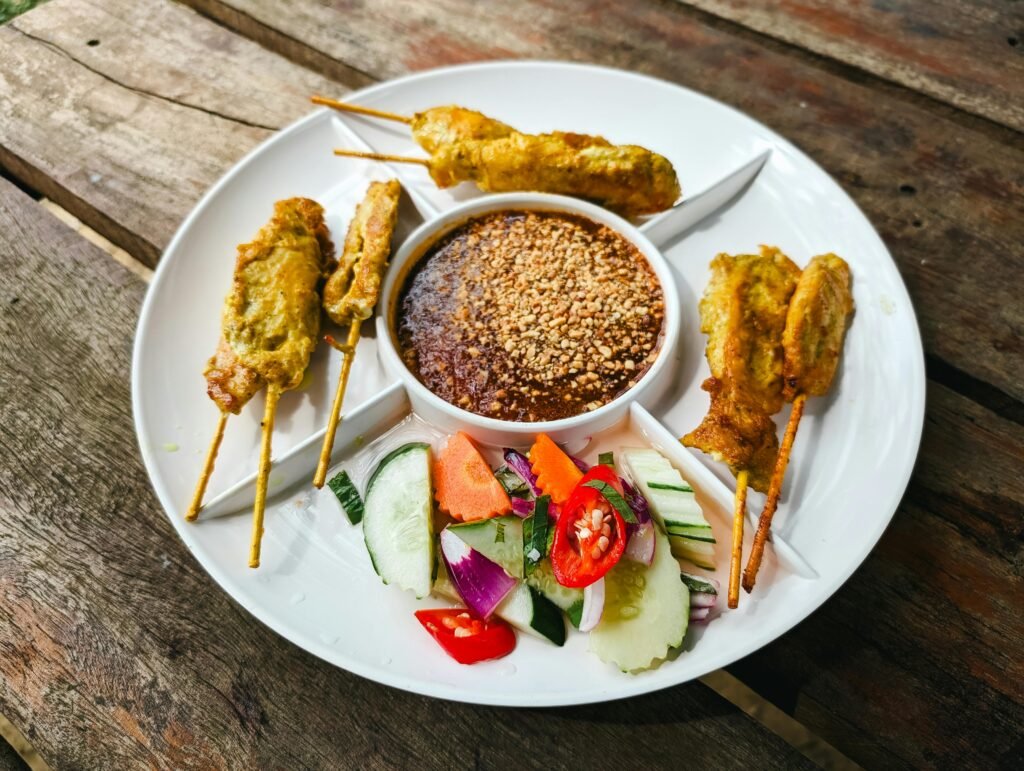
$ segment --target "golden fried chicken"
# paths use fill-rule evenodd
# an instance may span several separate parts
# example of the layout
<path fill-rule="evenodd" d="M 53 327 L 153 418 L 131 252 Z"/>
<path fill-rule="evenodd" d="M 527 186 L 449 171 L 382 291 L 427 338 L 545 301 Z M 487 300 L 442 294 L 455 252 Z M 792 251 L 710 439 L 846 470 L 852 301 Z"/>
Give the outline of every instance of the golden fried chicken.
<path fill-rule="evenodd" d="M 748 470 L 750 487 L 762 491 L 767 489 L 778 448 L 776 429 L 770 416 L 782 408 L 783 333 L 788 306 L 800 275 L 798 267 L 775 247 L 761 247 L 759 255 L 717 255 L 711 263 L 711 278 L 700 302 L 701 330 L 708 335 L 706 355 L 712 375 L 701 387 L 711 395 L 710 410 L 698 428 L 682 438 L 684 444 L 701 450 L 729 465 L 734 474 Z"/>
<path fill-rule="evenodd" d="M 514 131 L 502 137 L 487 139 L 463 139 L 437 146 L 428 163 L 429 174 L 439 187 L 446 188 L 464 181 L 473 181 L 482 191 L 505 192 L 529 190 L 569 195 L 591 200 L 625 216 L 650 214 L 670 208 L 682 194 L 673 166 L 665 157 L 637 145 L 614 145 L 600 137 L 560 132 L 532 135 Z"/>
<path fill-rule="evenodd" d="M 429 153 L 433 154 L 442 146 L 468 140 L 491 140 L 505 137 L 516 132 L 512 127 L 476 111 L 453 105 L 432 108 L 414 115 L 410 125 L 413 137 L 418 144 Z"/>
<path fill-rule="evenodd" d="M 316 342 L 320 320 L 319 284 L 326 270 L 333 265 L 333 250 L 320 205 L 310 199 L 294 198 L 276 202 L 272 219 L 259 232 L 253 242 L 239 246 L 232 286 L 222 311 L 222 338 L 204 373 L 208 382 L 208 393 L 222 410 L 237 414 L 248 400 L 268 382 L 286 391 L 300 383 Z"/>
<path fill-rule="evenodd" d="M 814 257 L 803 271 L 790 302 L 783 337 L 784 357 L 782 394 L 786 401 L 791 401 L 799 394 L 819 396 L 827 392 L 833 379 L 839 360 L 848 319 L 854 308 L 850 287 L 851 279 L 849 267 L 842 258 L 830 253 Z"/>
<path fill-rule="evenodd" d="M 249 400 L 266 385 L 264 379 L 254 370 L 242 364 L 222 336 L 219 342 L 215 354 L 209 361 L 204 373 L 207 383 L 207 394 L 218 405 L 222 412 L 229 412 L 237 415 Z"/>
<path fill-rule="evenodd" d="M 397 179 L 386 182 L 373 182 L 356 210 L 348 229 L 342 254 L 337 267 L 328 279 L 323 292 L 323 307 L 335 324 L 344 325 L 370 318 L 378 299 L 383 276 L 391 250 L 391 240 L 398 215 L 398 207 L 401 188 Z"/>

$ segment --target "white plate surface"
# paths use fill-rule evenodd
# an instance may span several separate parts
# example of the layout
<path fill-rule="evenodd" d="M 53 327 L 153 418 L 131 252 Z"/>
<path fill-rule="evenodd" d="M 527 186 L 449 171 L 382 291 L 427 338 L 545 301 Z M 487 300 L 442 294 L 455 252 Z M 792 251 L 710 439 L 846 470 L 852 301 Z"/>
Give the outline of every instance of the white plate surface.
<path fill-rule="evenodd" d="M 382 585 L 370 567 L 357 530 L 345 524 L 333 500 L 305 486 L 280 491 L 268 510 L 263 565 L 257 572 L 246 567 L 250 522 L 245 514 L 190 525 L 181 520 L 217 416 L 200 373 L 218 338 L 221 301 L 228 286 L 237 244 L 249 240 L 268 217 L 275 200 L 298 194 L 323 203 L 337 244 L 369 179 L 390 177 L 390 169 L 332 155 L 332 148 L 366 142 L 378 151 L 421 154 L 401 126 L 320 110 L 279 133 L 255 150 L 214 186 L 187 218 L 165 253 L 141 313 L 133 365 L 133 401 L 140 445 L 155 491 L 182 539 L 211 576 L 239 603 L 282 636 L 331 663 L 383 683 L 437 697 L 492 704 L 536 706 L 581 703 L 629 696 L 688 681 L 748 654 L 797 624 L 829 597 L 863 561 L 886 527 L 906 487 L 918 448 L 924 413 L 924 358 L 912 307 L 892 258 L 864 215 L 829 176 L 794 146 L 759 123 L 701 94 L 632 73 L 565 63 L 521 62 L 481 64 L 436 70 L 382 84 L 351 96 L 352 101 L 402 113 L 453 102 L 476 108 L 525 130 L 579 130 L 650 147 L 671 158 L 686 193 L 703 189 L 768 146 L 775 150 L 768 164 L 744 196 L 665 251 L 677 272 L 684 317 L 676 387 L 652 412 L 675 437 L 697 425 L 708 403 L 698 385 L 707 374 L 696 304 L 708 277 L 707 264 L 717 252 L 749 252 L 762 243 L 777 245 L 801 266 L 817 253 L 836 251 L 852 265 L 856 310 L 839 375 L 828 398 L 809 401 L 774 527 L 820 576 L 809 581 L 772 562 L 753 596 L 743 596 L 740 609 L 722 614 L 678 657 L 640 675 L 624 675 L 587 654 L 585 636 L 574 634 L 562 650 L 522 635 L 516 652 L 499 661 L 464 668 L 445 658 L 413 619 L 412 610 L 434 604 Z M 282 397 L 274 439 L 275 456 L 323 427 L 340 358 L 326 346 L 319 346 L 308 387 Z M 258 396 L 240 417 L 231 419 L 208 495 L 212 497 L 255 469 L 262 399 Z M 371 336 L 362 340 L 345 404 L 350 411 L 388 386 Z M 422 208 L 444 208 L 479 192 L 468 186 L 438 192 L 419 167 L 395 168 Z M 728 472 L 699 455 L 683 450 L 729 485 Z M 727 539 L 725 512 L 712 511 L 716 530 Z M 403 230 L 417 224 L 412 207 L 401 217 Z M 752 493 L 749 507 L 757 512 L 762 497 Z"/>

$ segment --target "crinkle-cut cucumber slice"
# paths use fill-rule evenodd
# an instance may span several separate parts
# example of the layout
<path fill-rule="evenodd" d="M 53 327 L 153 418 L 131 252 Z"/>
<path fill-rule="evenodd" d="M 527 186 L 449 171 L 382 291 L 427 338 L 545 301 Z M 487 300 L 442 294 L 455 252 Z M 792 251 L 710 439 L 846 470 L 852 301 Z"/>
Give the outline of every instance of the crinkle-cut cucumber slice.
<path fill-rule="evenodd" d="M 655 661 L 665 658 L 670 648 L 681 645 L 687 629 L 689 614 L 689 590 L 680 579 L 679 565 L 671 553 L 667 537 L 655 527 L 655 556 L 651 566 L 622 559 L 605 577 L 605 605 L 601 620 L 590 634 L 589 648 L 604 662 L 613 664 L 625 672 L 649 668 Z"/>

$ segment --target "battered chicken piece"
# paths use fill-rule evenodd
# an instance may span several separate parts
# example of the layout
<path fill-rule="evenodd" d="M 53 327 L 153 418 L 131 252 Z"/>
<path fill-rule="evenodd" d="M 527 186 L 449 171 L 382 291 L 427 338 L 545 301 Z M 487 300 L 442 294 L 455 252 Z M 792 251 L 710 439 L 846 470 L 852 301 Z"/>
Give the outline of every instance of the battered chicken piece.
<path fill-rule="evenodd" d="M 627 217 L 655 213 L 672 207 L 682 193 L 673 167 L 665 157 L 637 145 L 614 145 L 600 137 L 560 132 L 532 135 L 514 131 L 497 139 L 465 139 L 440 145 L 433 152 L 428 164 L 429 173 L 438 187 L 447 188 L 464 181 L 472 181 L 482 190 L 489 192 L 505 192 L 531 190 L 575 196 L 591 200 Z"/>
<path fill-rule="evenodd" d="M 515 129 L 497 120 L 476 111 L 454 105 L 448 105 L 429 109 L 414 115 L 410 125 L 413 137 L 418 144 L 431 155 L 443 146 L 467 140 L 488 140 L 499 139 L 515 133 Z"/>
<path fill-rule="evenodd" d="M 386 182 L 372 182 L 364 199 L 358 206 L 348 229 L 341 259 L 325 285 L 323 293 L 323 307 L 333 321 L 341 326 L 370 318 L 377 302 L 383 275 L 391 250 L 391 240 L 398 215 L 398 207 L 401 188 L 397 179 Z"/>
<path fill-rule="evenodd" d="M 759 491 L 767 490 L 778 448 L 776 428 L 771 416 L 782 408 L 783 333 L 789 303 L 800 275 L 800 269 L 776 248 L 762 246 L 759 255 L 717 255 L 711 263 L 711 278 L 700 303 L 701 329 L 708 337 L 706 355 L 712 375 L 701 387 L 712 395 L 709 412 L 698 428 L 682 438 L 683 444 L 702 450 L 716 459 L 727 463 L 734 474 L 744 469 L 749 471 L 749 485 Z"/>
<path fill-rule="evenodd" d="M 333 250 L 319 204 L 307 199 L 291 199 L 276 203 L 274 217 L 259 233 L 253 242 L 239 247 L 233 283 L 222 312 L 222 337 L 204 372 L 207 382 L 207 393 L 223 412 L 238 414 L 248 401 L 270 381 L 280 383 L 283 389 L 292 388 L 300 382 L 320 326 L 317 287 L 326 264 L 333 264 Z"/>
<path fill-rule="evenodd" d="M 295 198 L 277 202 L 270 222 L 262 228 L 253 242 L 239 246 L 233 282 L 222 312 L 222 328 L 225 341 L 241 364 L 284 391 L 299 386 L 317 339 L 320 321 L 319 285 L 327 270 L 333 266 L 333 249 L 320 205 L 309 199 Z"/>
<path fill-rule="evenodd" d="M 266 382 L 256 371 L 242 364 L 222 336 L 219 342 L 215 355 L 209 360 L 204 374 L 207 381 L 207 393 L 223 412 L 229 412 L 237 415 L 249 400 L 265 386 Z"/>
<path fill-rule="evenodd" d="M 784 354 L 783 375 L 784 386 L 782 394 L 785 401 L 791 401 L 799 394 L 823 396 L 829 389 L 838 365 L 848 319 L 854 308 L 850 287 L 851 277 L 849 266 L 842 258 L 830 253 L 814 257 L 803 271 L 789 305 L 783 339 Z"/>

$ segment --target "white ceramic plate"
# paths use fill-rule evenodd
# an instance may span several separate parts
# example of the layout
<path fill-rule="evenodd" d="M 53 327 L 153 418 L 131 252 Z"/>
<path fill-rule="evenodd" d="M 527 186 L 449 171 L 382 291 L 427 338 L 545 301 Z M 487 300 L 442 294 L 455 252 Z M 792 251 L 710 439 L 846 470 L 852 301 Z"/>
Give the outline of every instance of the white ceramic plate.
<path fill-rule="evenodd" d="M 769 145 L 774 151 L 769 163 L 742 197 L 665 251 L 677 272 L 683 315 L 677 382 L 669 397 L 647 411 L 635 406 L 627 428 L 672 451 L 679 466 L 700 475 L 706 500 L 728 503 L 730 478 L 725 470 L 673 442 L 700 421 L 708 402 L 699 385 L 706 373 L 696 302 L 706 282 L 708 261 L 718 252 L 749 252 L 762 243 L 778 245 L 800 265 L 819 252 L 835 251 L 852 265 L 856 311 L 839 375 L 828 397 L 809 401 L 774 528 L 812 567 L 818 577 L 801 577 L 770 558 L 754 594 L 689 638 L 684 653 L 648 672 L 628 676 L 586 654 L 586 637 L 573 633 L 564 649 L 522 635 L 516 652 L 499 661 L 464 668 L 446 658 L 413 619 L 412 610 L 436 604 L 382 585 L 370 567 L 358 529 L 349 526 L 328 494 L 313 494 L 308 483 L 286 489 L 272 475 L 263 564 L 256 572 L 245 567 L 251 522 L 247 513 L 193 524 L 181 520 L 218 413 L 205 394 L 202 370 L 217 341 L 221 303 L 231 276 L 236 244 L 249 240 L 281 197 L 307 195 L 325 204 L 335 241 L 340 244 L 351 211 L 370 178 L 387 178 L 393 171 L 361 161 L 333 157 L 332 148 L 365 142 L 381 152 L 419 153 L 402 126 L 319 110 L 269 139 L 216 184 L 187 218 L 164 255 L 140 316 L 133 366 L 133 403 L 141 450 L 157 494 L 184 542 L 212 577 L 240 604 L 287 639 L 337 666 L 390 685 L 442 698 L 502 705 L 551 705 L 581 703 L 630 696 L 690 680 L 751 653 L 800 622 L 832 594 L 866 557 L 890 520 L 905 489 L 916 456 L 923 420 L 925 387 L 922 349 L 912 307 L 891 256 L 863 214 L 830 177 L 786 140 L 726 105 L 668 83 L 621 71 L 560 63 L 516 62 L 445 68 L 382 84 L 351 96 L 350 100 L 402 113 L 451 102 L 473 107 L 528 131 L 563 129 L 600 133 L 613 141 L 643 144 L 668 156 L 679 172 L 684 193 L 701 190 Z M 310 386 L 283 396 L 273 442 L 277 456 L 323 427 L 339 363 L 337 354 L 321 345 L 311 368 Z M 240 417 L 231 419 L 208 496 L 214 496 L 255 469 L 262 399 L 258 396 Z M 388 386 L 368 324 L 345 403 L 348 413 Z M 417 166 L 396 169 L 427 210 L 480 194 L 469 186 L 439 192 Z M 709 506 L 725 563 L 728 513 L 715 504 Z M 406 409 L 400 387 L 375 401 L 392 418 Z M 407 210 L 400 225 L 406 232 L 417 220 Z M 432 437 L 429 426 L 402 427 Z M 751 495 L 750 509 L 759 510 L 761 496 Z"/>

